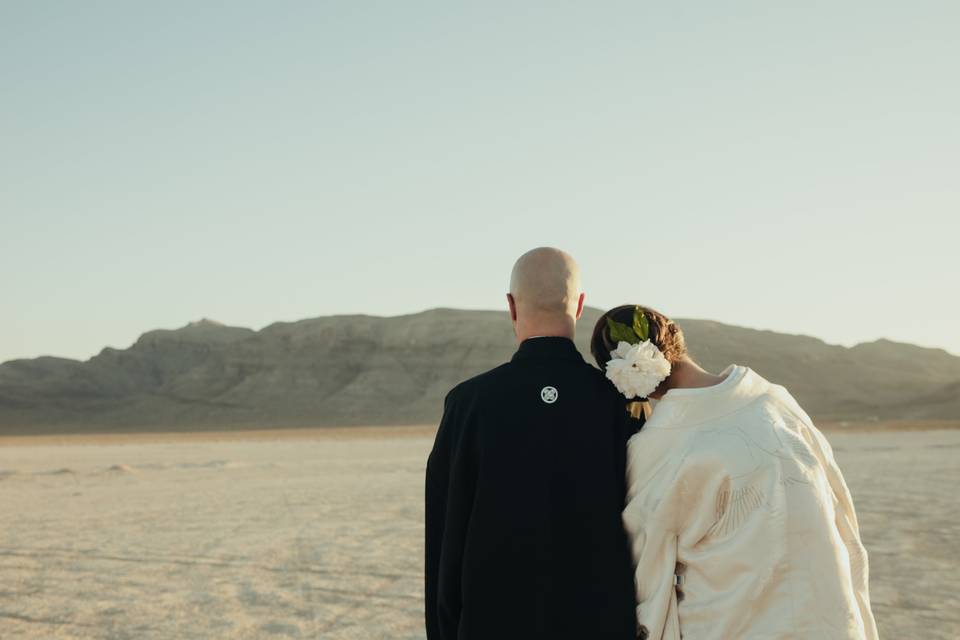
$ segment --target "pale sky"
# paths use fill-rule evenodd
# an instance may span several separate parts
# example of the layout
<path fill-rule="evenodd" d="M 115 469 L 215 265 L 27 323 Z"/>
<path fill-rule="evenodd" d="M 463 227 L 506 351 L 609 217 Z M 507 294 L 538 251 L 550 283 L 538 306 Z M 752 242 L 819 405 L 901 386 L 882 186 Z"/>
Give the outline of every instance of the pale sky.
<path fill-rule="evenodd" d="M 847 345 L 882 337 L 960 351 L 958 287 L 960 218 L 960 86 L 958 82 L 960 4 L 953 0 L 790 2 L 404 2 L 67 2 L 6 0 L 0 4 L 0 264 L 3 273 L 0 360 L 47 355 L 88 358 L 106 345 L 123 348 L 148 329 L 177 327 L 202 317 L 258 329 L 274 321 L 341 313 L 400 314 L 436 307 L 502 308 L 513 259 L 539 244 L 561 246 L 579 259 L 589 304 L 601 307 L 636 301 L 670 314 L 808 335 Z"/>

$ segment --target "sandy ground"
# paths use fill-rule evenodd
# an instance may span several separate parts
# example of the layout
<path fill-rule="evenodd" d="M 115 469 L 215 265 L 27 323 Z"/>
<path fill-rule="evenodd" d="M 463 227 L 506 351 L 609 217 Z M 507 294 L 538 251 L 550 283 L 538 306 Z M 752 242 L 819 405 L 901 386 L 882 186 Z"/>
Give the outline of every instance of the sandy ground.
<path fill-rule="evenodd" d="M 308 638 L 377 640 L 422 639 L 422 485 L 424 461 L 432 439 L 428 429 L 375 430 L 205 435 L 0 438 L 0 638 Z M 874 607 L 883 638 L 960 639 L 960 502 L 955 498 L 960 481 L 960 431 L 858 431 L 850 433 L 829 432 L 859 509 L 864 540 L 871 554 Z"/>

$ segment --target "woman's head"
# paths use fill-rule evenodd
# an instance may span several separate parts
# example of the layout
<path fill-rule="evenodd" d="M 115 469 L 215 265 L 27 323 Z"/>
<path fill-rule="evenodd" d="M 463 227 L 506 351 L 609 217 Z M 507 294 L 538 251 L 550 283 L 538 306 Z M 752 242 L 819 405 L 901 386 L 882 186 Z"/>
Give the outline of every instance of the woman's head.
<path fill-rule="evenodd" d="M 629 327 L 633 326 L 635 314 L 639 312 L 645 317 L 649 327 L 649 339 L 660 351 L 673 369 L 688 356 L 683 332 L 677 324 L 662 314 L 652 309 L 638 305 L 624 305 L 609 310 L 598 319 L 593 332 L 590 348 L 594 358 L 600 368 L 604 369 L 611 358 L 611 352 L 617 348 L 618 342 L 611 337 L 610 320 Z M 669 382 L 664 380 L 659 389 Z"/>

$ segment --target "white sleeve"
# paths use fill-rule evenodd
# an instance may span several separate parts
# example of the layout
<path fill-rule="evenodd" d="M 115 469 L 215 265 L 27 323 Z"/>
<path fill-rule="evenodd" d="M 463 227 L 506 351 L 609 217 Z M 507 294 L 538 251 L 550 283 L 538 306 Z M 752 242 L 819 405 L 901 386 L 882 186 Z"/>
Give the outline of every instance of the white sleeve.
<path fill-rule="evenodd" d="M 695 461 L 680 451 L 665 452 L 661 447 L 644 447 L 644 439 L 634 436 L 628 448 L 628 499 L 623 515 L 625 528 L 630 538 L 635 568 L 635 581 L 638 601 L 637 612 L 638 624 L 647 631 L 650 640 L 679 640 L 680 636 L 675 579 L 678 556 L 678 542 L 681 535 L 694 534 L 691 530 L 713 521 L 716 489 L 719 485 L 716 466 Z"/>
<path fill-rule="evenodd" d="M 641 631 L 639 637 L 651 640 L 679 640 L 679 624 L 674 580 L 677 558 L 677 534 L 642 510 L 637 500 L 631 500 L 624 512 L 624 521 L 630 534 L 635 565 L 635 581 L 638 601 L 637 610 L 638 627 Z"/>
<path fill-rule="evenodd" d="M 815 452 L 825 470 L 829 484 L 836 500 L 835 523 L 847 550 L 850 563 L 852 589 L 855 595 L 867 640 L 877 640 L 878 634 L 870 603 L 869 590 L 869 568 L 867 552 L 861 541 L 858 522 L 851 495 L 843 476 L 835 460 L 832 448 L 824 435 L 809 422 L 808 427 L 813 435 L 816 446 Z"/>

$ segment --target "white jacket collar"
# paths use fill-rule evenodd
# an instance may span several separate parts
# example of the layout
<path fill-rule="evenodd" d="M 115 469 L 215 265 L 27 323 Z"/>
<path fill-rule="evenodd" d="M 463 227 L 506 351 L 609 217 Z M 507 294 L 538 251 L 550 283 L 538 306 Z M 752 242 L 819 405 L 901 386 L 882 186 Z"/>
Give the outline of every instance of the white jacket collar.
<path fill-rule="evenodd" d="M 643 429 L 683 427 L 698 424 L 734 413 L 765 393 L 769 387 L 769 383 L 749 368 L 738 365 L 731 365 L 722 372 L 726 378 L 718 384 L 709 387 L 682 389 L 671 389 L 654 405 L 652 414 Z"/>

